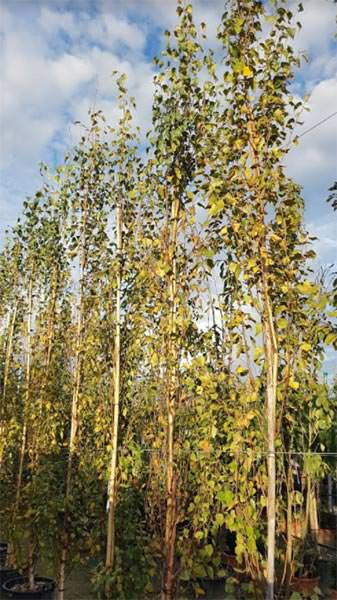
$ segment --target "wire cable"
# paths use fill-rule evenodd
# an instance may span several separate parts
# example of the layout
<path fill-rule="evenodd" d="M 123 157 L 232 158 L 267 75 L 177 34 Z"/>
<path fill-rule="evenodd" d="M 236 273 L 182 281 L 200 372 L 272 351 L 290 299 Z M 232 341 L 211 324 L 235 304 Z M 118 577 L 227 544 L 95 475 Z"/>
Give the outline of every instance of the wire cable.
<path fill-rule="evenodd" d="M 302 137 L 313 130 L 333 117 L 337 115 L 337 111 L 334 112 L 314 125 L 305 131 L 301 134 L 296 137 L 300 138 Z"/>

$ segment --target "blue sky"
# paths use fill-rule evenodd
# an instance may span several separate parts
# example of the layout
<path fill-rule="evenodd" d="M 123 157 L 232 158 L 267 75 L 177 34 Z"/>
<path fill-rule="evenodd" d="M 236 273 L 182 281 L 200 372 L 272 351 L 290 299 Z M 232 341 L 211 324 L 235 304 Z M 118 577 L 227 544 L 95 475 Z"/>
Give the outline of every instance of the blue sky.
<path fill-rule="evenodd" d="M 172 27 L 175 21 L 175 0 L 37 0 L 1 0 L 1 72 L 0 119 L 1 145 L 0 149 L 2 234 L 5 225 L 13 224 L 20 211 L 23 199 L 38 186 L 38 162 L 42 159 L 52 164 L 61 160 L 64 152 L 77 138 L 77 131 L 71 122 L 86 119 L 88 107 L 96 103 L 113 121 L 116 111 L 111 72 L 115 69 L 127 72 L 131 94 L 135 95 L 138 105 L 136 120 L 144 131 L 150 126 L 153 67 L 152 59 L 162 43 L 161 30 Z M 304 188 L 307 222 L 311 229 L 321 240 L 317 245 L 322 263 L 332 262 L 336 255 L 336 232 L 333 215 L 326 203 L 327 189 L 336 176 L 337 117 L 303 137 L 300 147 L 292 151 L 288 163 L 288 171 Z M 303 131 L 337 109 L 337 49 L 334 40 L 336 5 L 330 0 L 305 0 L 302 16 L 303 28 L 296 41 L 297 48 L 308 51 L 309 63 L 305 64 L 298 75 L 295 88 L 300 93 L 310 93 L 309 107 L 312 111 L 305 113 Z M 224 0 L 195 0 L 195 19 L 208 22 L 210 39 L 215 42 L 215 33 Z"/>
<path fill-rule="evenodd" d="M 14 224 L 26 195 L 35 191 L 39 185 L 38 161 L 43 160 L 53 165 L 62 160 L 63 153 L 77 140 L 78 132 L 72 123 L 76 120 L 86 121 L 88 108 L 94 104 L 103 110 L 109 120 L 114 120 L 117 114 L 111 71 L 116 70 L 127 73 L 130 91 L 137 99 L 136 122 L 145 131 L 150 127 L 154 66 L 152 60 L 162 44 L 161 31 L 175 24 L 175 0 L 2 0 L 0 4 L 0 77 L 1 81 L 0 104 L 0 179 L 1 235 L 6 227 Z M 337 218 L 326 202 L 327 190 L 337 176 L 337 116 L 301 138 L 300 146 L 292 150 L 287 161 L 288 172 L 302 185 L 306 206 L 306 221 L 311 232 L 319 238 L 315 246 L 318 253 L 317 266 L 337 262 Z M 307 51 L 309 57 L 297 77 L 294 88 L 298 94 L 310 93 L 309 106 L 311 111 L 304 114 L 303 131 L 337 109 L 337 47 L 333 37 L 336 30 L 336 4 L 331 0 L 302 0 L 305 11 L 300 15 L 303 27 L 295 42 L 298 49 Z M 195 20 L 207 22 L 210 41 L 216 43 L 216 31 L 224 0 L 194 0 Z M 289 0 L 290 8 L 298 3 Z"/>
<path fill-rule="evenodd" d="M 1 68 L 0 121 L 0 166 L 1 170 L 0 195 L 2 219 L 1 234 L 5 225 L 13 224 L 20 211 L 23 199 L 38 186 L 38 162 L 42 159 L 52 164 L 62 159 L 62 153 L 78 138 L 76 128 L 72 125 L 73 120 L 86 120 L 88 107 L 96 103 L 112 120 L 117 115 L 111 73 L 115 69 L 127 72 L 131 94 L 136 96 L 138 107 L 136 119 L 144 131 L 150 126 L 153 67 L 152 56 L 160 50 L 162 30 L 175 24 L 175 0 L 18 0 L 2 0 L 0 11 Z M 288 163 L 288 171 L 304 188 L 307 221 L 310 228 L 321 239 L 317 246 L 322 264 L 336 259 L 336 230 L 332 213 L 325 201 L 327 190 L 337 174 L 337 117 L 303 137 L 300 146 L 292 151 Z M 337 109 L 337 48 L 334 39 L 336 5 L 330 0 L 305 0 L 301 19 L 304 27 L 296 40 L 297 47 L 308 52 L 309 64 L 304 63 L 295 83 L 298 93 L 311 93 L 309 101 L 310 112 L 305 113 L 303 131 Z M 195 19 L 208 22 L 210 39 L 215 42 L 215 33 L 223 4 L 223 0 L 195 0 Z"/>

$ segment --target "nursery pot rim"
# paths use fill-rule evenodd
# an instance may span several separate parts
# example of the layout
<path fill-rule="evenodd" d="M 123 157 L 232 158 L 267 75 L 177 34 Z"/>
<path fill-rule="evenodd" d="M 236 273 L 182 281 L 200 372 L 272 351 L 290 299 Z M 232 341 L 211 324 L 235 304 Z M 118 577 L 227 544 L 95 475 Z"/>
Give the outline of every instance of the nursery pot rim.
<path fill-rule="evenodd" d="M 310 531 L 316 539 L 318 544 L 318 545 L 323 546 L 330 547 L 334 547 L 336 543 L 337 536 L 336 535 L 336 529 L 335 529 L 328 527 L 320 527 L 316 529 L 311 529 Z M 324 534 L 328 535 L 331 534 L 331 546 L 330 543 L 322 542 L 318 541 L 319 536 Z M 335 544 L 333 544 L 333 541 L 335 541 Z"/>
<path fill-rule="evenodd" d="M 20 575 L 19 571 L 15 568 L 4 565 L 0 565 L 0 586 L 2 587 L 6 581 L 20 576 Z"/>
<path fill-rule="evenodd" d="M 297 591 L 303 591 L 308 589 L 308 587 L 313 588 L 319 585 L 320 580 L 320 576 L 318 575 L 314 577 L 302 576 L 294 576 L 292 581 L 290 585 L 290 589 L 295 589 L 295 587 Z"/>
<path fill-rule="evenodd" d="M 28 581 L 28 577 L 24 576 L 18 576 L 7 580 L 2 586 L 2 590 L 11 598 L 29 598 L 34 599 L 43 598 L 44 594 L 52 592 L 56 586 L 56 582 L 53 578 L 41 576 L 36 576 L 34 580 L 38 583 L 41 582 L 45 584 L 41 589 L 33 591 L 28 590 L 12 590 L 13 586 L 17 584 L 22 584 Z"/>

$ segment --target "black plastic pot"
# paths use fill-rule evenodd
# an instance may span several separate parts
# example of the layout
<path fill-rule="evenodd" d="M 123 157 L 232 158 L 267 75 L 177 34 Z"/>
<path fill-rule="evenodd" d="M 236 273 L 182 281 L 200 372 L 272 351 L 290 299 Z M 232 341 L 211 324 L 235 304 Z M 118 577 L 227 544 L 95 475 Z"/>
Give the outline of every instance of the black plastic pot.
<path fill-rule="evenodd" d="M 6 564 L 7 555 L 8 549 L 8 543 L 6 542 L 0 542 L 0 567 Z"/>
<path fill-rule="evenodd" d="M 320 527 L 324 529 L 329 529 L 336 530 L 337 522 L 337 514 L 326 512 L 322 512 L 324 513 L 320 513 L 320 519 L 319 517 Z"/>
<path fill-rule="evenodd" d="M 20 600 L 54 600 L 54 592 L 56 584 L 54 580 L 50 578 L 37 576 L 35 580 L 37 584 L 43 584 L 38 591 L 18 591 L 13 589 L 16 585 L 21 584 L 28 583 L 28 577 L 17 577 L 7 580 L 2 586 L 2 591 L 5 593 L 4 598 L 12 598 Z"/>
<path fill-rule="evenodd" d="M 0 586 L 8 580 L 19 576 L 20 575 L 18 571 L 12 568 L 4 566 L 0 566 Z"/>

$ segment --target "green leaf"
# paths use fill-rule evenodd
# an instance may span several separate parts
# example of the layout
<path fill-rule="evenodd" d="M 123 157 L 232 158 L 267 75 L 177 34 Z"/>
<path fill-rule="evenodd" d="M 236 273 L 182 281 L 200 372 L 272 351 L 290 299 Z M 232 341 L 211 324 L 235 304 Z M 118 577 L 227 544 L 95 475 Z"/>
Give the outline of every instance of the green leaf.
<path fill-rule="evenodd" d="M 276 109 L 274 112 L 274 116 L 276 120 L 280 123 L 282 123 L 284 118 L 284 115 L 281 109 Z"/>
<path fill-rule="evenodd" d="M 222 503 L 227 506 L 230 506 L 234 501 L 234 494 L 229 490 L 222 490 L 224 491 L 219 491 L 217 494 L 217 499 Z"/>
<path fill-rule="evenodd" d="M 205 554 L 207 557 L 211 557 L 213 554 L 214 550 L 212 545 L 211 544 L 207 544 L 204 549 Z"/>
<path fill-rule="evenodd" d="M 193 575 L 200 578 L 204 578 L 207 575 L 206 570 L 204 566 L 200 564 L 198 564 L 193 566 Z"/>
<path fill-rule="evenodd" d="M 216 194 L 211 194 L 209 201 L 210 204 L 209 213 L 211 216 L 215 216 L 221 212 L 224 208 L 224 201 L 220 196 L 220 198 L 214 195 Z"/>
<path fill-rule="evenodd" d="M 238 34 L 239 34 L 241 30 L 244 23 L 244 18 L 240 17 L 237 17 L 234 22 L 234 29 L 237 35 Z"/>
<path fill-rule="evenodd" d="M 221 513 L 217 513 L 215 517 L 215 522 L 220 526 L 222 526 L 225 520 L 224 517 L 225 516 Z"/>

